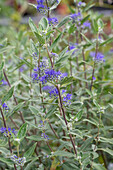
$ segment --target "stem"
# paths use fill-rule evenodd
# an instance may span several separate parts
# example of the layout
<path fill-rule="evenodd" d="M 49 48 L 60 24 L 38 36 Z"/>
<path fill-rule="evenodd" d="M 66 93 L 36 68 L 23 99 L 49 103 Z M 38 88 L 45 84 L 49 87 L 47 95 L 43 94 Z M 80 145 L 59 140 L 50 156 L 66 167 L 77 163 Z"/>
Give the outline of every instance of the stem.
<path fill-rule="evenodd" d="M 78 45 L 79 42 L 78 31 L 76 29 L 76 42 Z M 77 71 L 79 72 L 79 65 L 78 60 L 78 56 L 76 56 Z M 79 79 L 79 86 L 82 87 L 81 82 Z"/>
<path fill-rule="evenodd" d="M 53 152 L 52 148 L 50 147 L 49 142 L 46 142 L 51 152 Z"/>
<path fill-rule="evenodd" d="M 87 80 L 86 67 L 86 62 L 85 64 L 86 60 L 85 57 L 84 48 L 82 49 L 82 53 L 84 64 L 83 62 L 84 70 L 84 79 Z M 81 39 L 81 43 L 83 41 L 83 37 L 84 36 L 80 35 Z M 86 81 L 86 88 L 88 88 L 88 83 Z M 81 32 L 82 34 L 82 29 Z"/>
<path fill-rule="evenodd" d="M 95 68 L 96 62 L 94 61 L 93 70 L 92 72 L 92 76 L 90 88 L 90 92 L 92 89 L 93 83 L 93 79 L 95 71 Z M 93 60 L 95 60 L 97 56 L 98 50 L 98 40 L 99 32 L 97 35 L 96 47 L 95 58 L 95 59 Z"/>
<path fill-rule="evenodd" d="M 11 85 L 6 74 L 4 68 L 3 70 L 4 76 L 9 86 L 10 88 L 11 86 Z M 23 115 L 21 111 L 19 111 L 22 122 L 25 123 L 25 121 Z M 16 104 L 17 106 L 18 104 L 18 102 L 14 94 L 13 96 L 14 100 Z M 16 123 L 15 122 L 15 124 L 16 124 Z M 17 124 L 17 126 L 18 126 L 18 125 Z"/>
<path fill-rule="evenodd" d="M 4 126 L 7 130 L 7 126 L 5 118 L 1 107 L 0 106 L 0 110 L 2 117 L 4 125 Z M 9 135 L 8 137 L 8 142 L 9 148 L 11 155 L 13 153 L 12 150 L 10 139 Z M 14 169 L 17 170 L 15 163 L 14 165 Z"/>
<path fill-rule="evenodd" d="M 42 94 L 42 89 L 41 82 L 39 85 L 41 97 L 41 102 L 43 103 L 44 102 Z M 50 122 L 49 123 L 49 119 L 48 121 L 49 125 L 56 137 L 59 139 L 59 138 L 52 126 Z M 38 66 L 39 68 L 40 62 L 40 52 L 39 50 L 39 55 Z M 46 115 L 46 110 L 44 105 L 43 104 L 43 108 L 45 112 Z M 39 76 L 40 74 L 40 69 L 39 71 Z M 47 48 L 48 54 L 49 52 Z"/>
<path fill-rule="evenodd" d="M 46 44 L 46 49 L 51 63 L 52 69 L 54 67 L 53 62 L 51 58 L 50 54 L 48 50 L 47 46 Z"/>
<path fill-rule="evenodd" d="M 50 18 L 50 13 L 49 9 L 48 0 L 46 0 L 46 4 L 48 9 L 48 12 L 47 17 Z"/>
<path fill-rule="evenodd" d="M 17 147 L 17 151 L 18 157 L 19 159 L 19 144 Z"/>
<path fill-rule="evenodd" d="M 57 88 L 60 101 L 60 105 L 63 115 L 66 126 L 67 126 L 67 130 L 69 131 L 68 124 L 66 117 L 65 111 L 64 110 L 61 96 L 60 91 L 58 86 L 55 87 Z M 76 155 L 77 157 L 77 152 L 73 139 L 72 140 L 72 136 L 69 132 L 69 135 L 73 148 Z"/>

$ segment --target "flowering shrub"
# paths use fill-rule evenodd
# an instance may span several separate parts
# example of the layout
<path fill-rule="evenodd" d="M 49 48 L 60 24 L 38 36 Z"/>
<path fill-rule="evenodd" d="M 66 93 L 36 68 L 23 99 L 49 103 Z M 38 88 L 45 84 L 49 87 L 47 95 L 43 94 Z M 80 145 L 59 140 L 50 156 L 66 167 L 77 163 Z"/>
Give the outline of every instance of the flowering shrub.
<path fill-rule="evenodd" d="M 30 169 L 49 170 L 49 169 L 64 170 L 72 169 L 77 170 L 96 169 L 103 170 L 111 168 L 113 152 L 113 140 L 112 136 L 113 126 L 112 113 L 113 103 L 112 72 L 113 74 L 111 53 L 113 49 L 106 51 L 107 45 L 112 43 L 113 39 L 111 35 L 105 35 L 104 30 L 105 25 L 100 16 L 96 15 L 89 10 L 93 3 L 86 4 L 78 0 L 74 0 L 74 7 L 70 8 L 71 14 L 60 21 L 55 17 L 50 12 L 57 7 L 61 0 L 38 0 L 34 6 L 43 16 L 37 26 L 30 17 L 29 22 L 30 31 L 24 32 L 20 30 L 12 34 L 12 40 L 8 44 L 6 39 L 0 42 L 0 55 L 1 59 L 0 70 L 0 124 L 0 169 L 22 169 L 26 170 Z"/>

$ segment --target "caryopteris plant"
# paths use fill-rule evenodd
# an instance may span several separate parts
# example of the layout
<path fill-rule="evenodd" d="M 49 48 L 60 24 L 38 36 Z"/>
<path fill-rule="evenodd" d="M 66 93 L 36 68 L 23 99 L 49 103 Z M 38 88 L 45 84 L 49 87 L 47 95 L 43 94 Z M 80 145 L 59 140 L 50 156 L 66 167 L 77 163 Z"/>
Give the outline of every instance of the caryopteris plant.
<path fill-rule="evenodd" d="M 37 169 L 42 170 L 67 170 L 71 169 L 76 170 L 104 170 L 109 168 L 108 166 L 113 160 L 113 118 L 112 114 L 113 102 L 113 90 L 112 86 L 113 80 L 112 58 L 109 57 L 112 55 L 112 49 L 110 52 L 110 47 L 113 40 L 112 35 L 106 35 L 104 31 L 105 25 L 101 18 L 102 16 L 89 10 L 94 5 L 92 0 L 88 5 L 78 0 L 74 0 L 73 7 L 69 7 L 71 14 L 61 19 L 57 19 L 52 11 L 60 4 L 61 0 L 37 0 L 37 4 L 33 5 L 42 16 L 42 18 L 37 25 L 29 17 L 29 24 L 31 31 L 27 31 L 11 29 L 13 31 L 12 38 L 8 43 L 6 39 L 1 41 L 0 50 L 1 63 L 0 66 L 0 95 L 1 99 L 0 103 L 0 121 L 1 125 L 0 132 L 0 168 L 5 170 L 10 169 L 33 170 Z"/>

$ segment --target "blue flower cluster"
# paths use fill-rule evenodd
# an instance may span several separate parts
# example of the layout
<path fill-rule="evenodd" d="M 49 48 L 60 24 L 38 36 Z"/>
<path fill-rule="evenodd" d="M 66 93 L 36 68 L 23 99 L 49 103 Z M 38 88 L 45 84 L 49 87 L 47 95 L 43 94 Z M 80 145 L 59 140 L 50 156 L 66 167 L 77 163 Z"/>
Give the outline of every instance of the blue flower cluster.
<path fill-rule="evenodd" d="M 83 23 L 82 27 L 83 29 L 88 28 L 90 29 L 91 27 L 91 23 L 88 21 L 87 21 Z"/>
<path fill-rule="evenodd" d="M 75 23 L 77 28 L 79 29 L 80 28 L 84 29 L 89 28 L 90 30 L 91 26 L 91 23 L 88 21 L 87 21 L 82 24 L 81 23 L 82 18 L 83 19 L 82 15 L 79 11 L 78 13 L 71 14 L 70 17 L 73 23 Z"/>
<path fill-rule="evenodd" d="M 86 5 L 86 3 L 80 1 L 78 4 L 78 7 L 81 7 Z"/>
<path fill-rule="evenodd" d="M 3 103 L 2 105 L 3 109 L 8 110 L 9 110 L 9 109 L 6 103 Z"/>
<path fill-rule="evenodd" d="M 79 44 L 76 43 L 74 44 L 73 44 L 69 46 L 69 50 L 65 51 L 68 52 L 70 50 L 71 50 L 75 49 L 72 54 L 73 56 L 78 49 L 77 50 L 77 45 Z"/>
<path fill-rule="evenodd" d="M 53 18 L 48 18 L 49 25 L 54 25 L 58 23 L 58 19 L 55 17 L 51 17 Z"/>
<path fill-rule="evenodd" d="M 44 0 L 37 0 L 37 11 L 41 13 L 45 13 L 47 9 L 48 11 L 49 9 L 50 8 L 48 6 L 50 5 L 54 3 L 55 1 L 55 0 L 53 1 L 54 0 L 49 1 L 51 0 L 48 1 L 48 5 L 47 7 L 46 1 Z M 59 0 L 56 0 L 56 1 L 56 3 L 59 3 Z"/>
<path fill-rule="evenodd" d="M 53 97 L 58 98 L 59 93 L 58 92 L 57 88 L 56 88 L 53 86 L 47 86 L 49 85 L 45 86 L 44 85 L 43 90 L 46 91 L 50 94 L 50 97 L 55 96 Z M 66 95 L 66 90 L 64 89 L 63 88 L 62 93 L 63 103 L 65 106 L 71 104 L 70 100 L 72 99 L 72 94 L 67 93 Z"/>
<path fill-rule="evenodd" d="M 60 78 L 60 80 L 67 76 L 67 73 L 62 73 L 59 71 L 54 71 L 56 70 L 46 68 L 45 61 L 44 63 L 42 62 L 41 61 L 39 67 L 35 68 L 34 71 L 33 76 L 32 74 L 33 80 L 34 81 L 41 82 L 43 84 L 47 83 L 49 81 L 58 81 Z"/>
<path fill-rule="evenodd" d="M 44 10 L 48 8 L 46 7 L 48 6 L 44 5 L 45 0 L 37 0 L 37 5 L 38 3 L 37 7 L 37 11 L 41 13 L 44 13 L 46 11 Z"/>
<path fill-rule="evenodd" d="M 24 165 L 26 161 L 26 158 L 25 157 L 19 158 L 15 155 L 13 155 L 10 157 L 12 161 L 14 161 L 17 165 L 21 166 L 25 166 Z"/>
<path fill-rule="evenodd" d="M 101 53 L 99 52 L 98 51 L 97 56 L 95 52 L 90 52 L 90 56 L 92 57 L 94 61 L 99 62 L 105 62 L 104 55 Z"/>
<path fill-rule="evenodd" d="M 75 20 L 79 20 L 81 17 L 81 13 L 79 12 L 77 13 L 75 13 L 70 15 L 71 19 Z"/>
<path fill-rule="evenodd" d="M 24 63 L 19 69 L 20 72 L 22 72 L 28 69 L 27 68 L 27 67 Z"/>
<path fill-rule="evenodd" d="M 40 128 L 44 127 L 44 126 L 46 123 L 46 121 L 40 120 L 39 123 L 38 127 Z"/>
<path fill-rule="evenodd" d="M 49 140 L 48 134 L 47 136 L 45 133 L 42 133 L 41 136 L 42 137 L 48 140 Z"/>
<path fill-rule="evenodd" d="M 54 86 L 47 86 L 49 85 L 45 86 L 44 85 L 43 90 L 48 92 L 50 95 L 51 98 L 53 96 L 57 98 L 58 94 L 58 92 L 57 88 L 54 88 Z"/>
<path fill-rule="evenodd" d="M 72 99 L 72 94 L 66 93 L 68 94 L 65 94 L 66 90 L 63 89 L 62 91 L 63 99 L 63 104 L 66 106 L 71 104 L 70 100 Z"/>
<path fill-rule="evenodd" d="M 10 127 L 6 128 L 5 127 L 1 127 L 0 130 L 0 132 L 6 136 L 7 138 L 10 134 L 11 135 L 12 132 L 15 136 L 17 132 L 16 133 L 15 129 L 10 130 L 12 129 Z"/>
<path fill-rule="evenodd" d="M 1 86 L 3 86 L 8 85 L 8 84 L 3 78 L 0 82 Z"/>
<path fill-rule="evenodd" d="M 68 93 L 67 95 L 63 97 L 63 104 L 66 105 L 67 105 L 71 104 L 70 100 L 72 99 L 72 94 L 70 94 Z"/>

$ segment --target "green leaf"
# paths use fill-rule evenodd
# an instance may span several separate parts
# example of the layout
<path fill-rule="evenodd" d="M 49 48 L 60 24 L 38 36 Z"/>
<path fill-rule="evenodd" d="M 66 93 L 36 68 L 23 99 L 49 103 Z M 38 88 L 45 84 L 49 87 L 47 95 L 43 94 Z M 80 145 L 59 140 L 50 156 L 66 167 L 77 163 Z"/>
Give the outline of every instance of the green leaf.
<path fill-rule="evenodd" d="M 92 163 L 94 170 L 106 170 L 106 169 L 103 165 L 93 162 Z"/>
<path fill-rule="evenodd" d="M 31 78 L 28 76 L 22 73 L 21 74 L 22 78 L 28 83 L 32 82 L 31 81 Z"/>
<path fill-rule="evenodd" d="M 7 47 L 0 48 L 0 53 L 1 53 L 8 52 L 6 51 L 16 48 L 12 46 L 7 46 Z"/>
<path fill-rule="evenodd" d="M 22 61 L 19 57 L 18 59 L 20 59 L 20 61 L 21 61 L 27 65 L 29 67 L 33 69 L 33 65 L 25 59 L 22 59 Z M 22 64 L 19 66 L 20 67 Z"/>
<path fill-rule="evenodd" d="M 44 43 L 45 45 L 45 40 L 44 39 L 41 35 L 36 32 L 35 33 L 35 34 L 37 38 L 37 39 L 39 42 L 39 43 L 43 45 Z"/>
<path fill-rule="evenodd" d="M 102 46 L 109 43 L 113 42 L 113 37 L 108 39 L 102 43 L 99 44 L 99 46 Z"/>
<path fill-rule="evenodd" d="M 13 96 L 14 88 L 13 86 L 6 94 L 3 98 L 2 100 L 2 104 L 6 101 L 7 101 Z"/>
<path fill-rule="evenodd" d="M 100 110 L 100 106 L 94 98 L 93 101 L 93 102 L 98 109 Z"/>
<path fill-rule="evenodd" d="M 31 38 L 30 40 L 30 50 L 32 51 L 30 55 L 31 55 L 32 57 L 33 53 L 37 53 L 38 56 L 39 52 L 35 44 Z"/>
<path fill-rule="evenodd" d="M 56 48 L 57 43 L 60 41 L 62 34 L 63 33 L 59 34 L 58 36 L 54 41 L 51 46 L 51 48 L 52 50 L 55 46 Z"/>
<path fill-rule="evenodd" d="M 108 148 L 99 148 L 96 150 L 101 150 L 105 152 L 106 152 L 112 156 L 113 156 L 113 150 L 112 150 Z"/>
<path fill-rule="evenodd" d="M 98 30 L 101 31 L 102 31 L 104 27 L 104 23 L 103 23 L 102 19 L 99 18 L 97 22 L 98 26 Z"/>
<path fill-rule="evenodd" d="M 20 103 L 14 107 L 12 111 L 8 113 L 7 117 L 11 116 L 16 112 L 22 108 L 25 102 L 22 102 Z"/>
<path fill-rule="evenodd" d="M 70 170 L 68 169 L 72 170 L 70 169 L 76 170 L 80 170 L 80 168 L 79 168 L 75 165 L 71 163 L 66 162 L 64 163 L 63 163 L 62 167 L 66 170 Z"/>
<path fill-rule="evenodd" d="M 0 81 L 2 81 L 3 78 L 3 72 L 2 71 L 0 71 Z M 1 83 L 1 82 L 0 83 Z"/>
<path fill-rule="evenodd" d="M 37 6 L 31 3 L 28 3 L 28 5 L 32 6 L 37 9 Z"/>
<path fill-rule="evenodd" d="M 95 1 L 93 0 L 89 1 L 89 2 L 85 8 L 84 7 L 83 12 L 86 12 L 96 4 L 94 3 L 95 4 L 91 4 Z"/>
<path fill-rule="evenodd" d="M 57 26 L 57 28 L 59 28 L 64 25 L 69 21 L 70 18 L 71 17 L 67 16 L 64 18 L 63 19 Z"/>
<path fill-rule="evenodd" d="M 59 55 L 59 58 L 62 58 L 66 53 L 68 49 L 68 47 L 67 47 L 63 49 Z"/>
<path fill-rule="evenodd" d="M 109 102 L 110 107 L 112 107 L 113 109 L 113 104 L 110 104 Z"/>
<path fill-rule="evenodd" d="M 89 150 L 89 145 L 91 145 L 94 139 L 94 137 L 92 137 L 87 139 L 86 139 L 82 145 L 80 149 L 82 151 L 86 151 L 88 147 Z M 91 149 L 91 148 L 90 147 L 90 149 Z"/>
<path fill-rule="evenodd" d="M 48 21 L 44 16 L 40 21 L 39 24 L 39 26 L 40 24 L 43 30 L 47 30 L 48 26 L 49 26 Z"/>
<path fill-rule="evenodd" d="M 90 16 L 91 15 L 87 15 L 86 17 L 81 20 L 81 25 L 85 22 L 87 21 Z"/>
<path fill-rule="evenodd" d="M 24 157 L 26 157 L 27 158 L 32 156 L 36 147 L 36 144 L 38 143 L 36 143 L 31 147 L 24 153 Z"/>
<path fill-rule="evenodd" d="M 111 17 L 110 16 L 111 21 L 110 19 L 111 27 L 112 30 L 113 28 L 113 18 Z"/>
<path fill-rule="evenodd" d="M 55 156 L 65 156 L 71 158 L 71 157 L 75 157 L 75 155 L 69 152 L 63 151 L 57 151 L 52 154 Z"/>
<path fill-rule="evenodd" d="M 83 36 L 87 43 L 92 44 L 92 43 L 85 35 L 81 33 L 82 37 Z"/>
<path fill-rule="evenodd" d="M 36 135 L 31 135 L 33 136 L 29 136 L 26 138 L 32 140 L 37 141 L 44 141 L 44 139 Z"/>
<path fill-rule="evenodd" d="M 20 128 L 17 135 L 17 138 L 22 139 L 25 137 L 27 130 L 27 123 L 24 123 Z"/>
<path fill-rule="evenodd" d="M 33 106 L 29 105 L 29 108 L 32 113 L 32 114 L 37 115 L 38 115 L 39 111 L 38 109 Z"/>
<path fill-rule="evenodd" d="M 51 10 L 55 9 L 55 7 L 56 9 L 59 4 L 60 4 L 61 0 L 58 0 L 58 4 L 56 1 L 54 4 L 50 9 Z"/>
<path fill-rule="evenodd" d="M 95 20 L 92 20 L 93 24 L 93 28 L 96 33 L 99 31 L 98 28 L 97 20 L 93 19 Z"/>
<path fill-rule="evenodd" d="M 81 109 L 76 115 L 74 118 L 74 121 L 76 118 L 78 122 L 82 117 L 83 113 L 83 112 Z"/>
<path fill-rule="evenodd" d="M 73 81 L 73 77 L 71 76 L 69 77 L 67 77 L 63 78 L 63 79 L 60 84 L 62 85 L 60 86 L 65 86 L 71 84 Z"/>
<path fill-rule="evenodd" d="M 0 152 L 3 153 L 4 156 L 6 156 L 10 154 L 10 151 L 7 149 L 3 147 L 0 147 Z"/>
<path fill-rule="evenodd" d="M 1 138 L 0 141 L 0 147 L 4 147 L 5 146 L 6 148 L 7 142 L 7 138 L 5 137 L 3 138 Z"/>
<path fill-rule="evenodd" d="M 3 61 L 0 65 L 0 72 L 2 70 L 4 66 L 4 62 Z"/>
<path fill-rule="evenodd" d="M 74 23 L 73 25 L 71 25 L 68 31 L 69 34 L 73 33 L 77 28 Z"/>
<path fill-rule="evenodd" d="M 56 106 L 52 106 L 52 110 L 51 108 L 46 114 L 45 118 L 47 118 L 53 115 L 54 115 L 55 110 L 56 112 L 57 107 Z"/>
<path fill-rule="evenodd" d="M 99 137 L 99 142 L 108 143 L 113 144 L 113 138 L 110 139 L 110 138 Z"/>
<path fill-rule="evenodd" d="M 60 119 L 62 128 L 66 131 L 67 129 L 65 122 L 63 119 L 63 117 L 58 114 L 55 115 Z"/>
<path fill-rule="evenodd" d="M 34 32 L 38 33 L 38 30 L 36 26 L 31 18 L 29 18 L 29 25 L 33 33 L 36 33 Z"/>
<path fill-rule="evenodd" d="M 0 157 L 0 161 L 6 163 L 8 166 L 13 167 L 14 167 L 14 164 L 12 160 L 11 162 L 11 159 L 4 158 Z"/>
<path fill-rule="evenodd" d="M 26 168 L 23 169 L 25 170 L 31 170 L 33 167 L 37 159 L 40 159 L 37 157 L 33 159 L 26 167 Z"/>
<path fill-rule="evenodd" d="M 96 126 L 97 126 L 96 122 L 92 121 L 88 119 L 84 119 L 83 121 L 86 121 Z"/>

